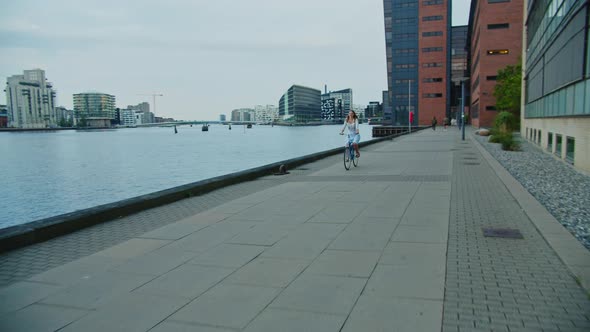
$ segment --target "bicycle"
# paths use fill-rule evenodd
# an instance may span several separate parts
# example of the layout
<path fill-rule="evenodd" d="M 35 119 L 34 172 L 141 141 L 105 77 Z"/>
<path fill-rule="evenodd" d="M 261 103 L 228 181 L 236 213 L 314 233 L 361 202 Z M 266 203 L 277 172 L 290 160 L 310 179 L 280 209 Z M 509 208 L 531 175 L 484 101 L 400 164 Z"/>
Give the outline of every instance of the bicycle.
<path fill-rule="evenodd" d="M 353 144 L 354 136 L 349 136 L 348 139 L 348 143 L 345 148 L 344 153 L 344 166 L 346 170 L 350 169 L 352 163 L 356 168 L 358 165 L 358 158 L 356 158 L 355 153 L 355 149 L 354 151 Z"/>

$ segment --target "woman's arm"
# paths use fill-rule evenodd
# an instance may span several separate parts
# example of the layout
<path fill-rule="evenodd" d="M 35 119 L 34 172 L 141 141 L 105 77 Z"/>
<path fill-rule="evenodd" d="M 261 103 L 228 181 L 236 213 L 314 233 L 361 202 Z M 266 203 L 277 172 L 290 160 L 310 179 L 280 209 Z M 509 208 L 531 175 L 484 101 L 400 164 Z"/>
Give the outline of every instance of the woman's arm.
<path fill-rule="evenodd" d="M 347 122 L 345 121 L 342 128 L 341 133 L 343 133 L 346 128 Z"/>
<path fill-rule="evenodd" d="M 355 121 L 356 134 L 359 134 L 359 121 L 357 118 Z"/>

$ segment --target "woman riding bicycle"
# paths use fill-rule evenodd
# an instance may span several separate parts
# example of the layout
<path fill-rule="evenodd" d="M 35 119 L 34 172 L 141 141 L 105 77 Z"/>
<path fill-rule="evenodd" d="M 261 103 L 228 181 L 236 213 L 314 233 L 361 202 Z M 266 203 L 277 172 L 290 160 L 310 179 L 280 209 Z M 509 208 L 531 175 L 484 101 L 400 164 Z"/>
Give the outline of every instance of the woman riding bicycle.
<path fill-rule="evenodd" d="M 348 128 L 348 138 L 346 142 L 346 147 L 348 147 L 348 142 L 352 139 L 354 149 L 356 153 L 356 158 L 360 158 L 360 154 L 358 144 L 360 140 L 359 127 L 358 117 L 354 111 L 350 110 L 349 114 L 347 116 L 340 134 L 343 134 L 345 129 Z"/>

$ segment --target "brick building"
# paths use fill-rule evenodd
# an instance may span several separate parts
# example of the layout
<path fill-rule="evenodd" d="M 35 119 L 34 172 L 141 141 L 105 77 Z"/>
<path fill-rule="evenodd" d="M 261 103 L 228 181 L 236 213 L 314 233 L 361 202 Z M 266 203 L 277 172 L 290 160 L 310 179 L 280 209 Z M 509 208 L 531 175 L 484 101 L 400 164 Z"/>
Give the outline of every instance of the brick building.
<path fill-rule="evenodd" d="M 450 116 L 450 91 L 448 87 L 450 80 L 450 51 L 451 7 L 450 0 L 384 0 L 384 8 L 388 87 L 388 98 L 384 98 L 384 110 L 391 108 L 392 112 L 392 123 L 397 124 L 407 124 L 410 111 L 414 112 L 414 125 L 429 125 L 434 115 L 441 124 L 442 118 Z"/>
<path fill-rule="evenodd" d="M 523 0 L 472 0 L 470 10 L 468 34 L 469 64 L 471 69 L 470 92 L 471 98 L 470 113 L 471 123 L 476 127 L 491 127 L 497 112 L 493 93 L 498 71 L 509 65 L 517 64 L 522 52 L 523 6 Z"/>

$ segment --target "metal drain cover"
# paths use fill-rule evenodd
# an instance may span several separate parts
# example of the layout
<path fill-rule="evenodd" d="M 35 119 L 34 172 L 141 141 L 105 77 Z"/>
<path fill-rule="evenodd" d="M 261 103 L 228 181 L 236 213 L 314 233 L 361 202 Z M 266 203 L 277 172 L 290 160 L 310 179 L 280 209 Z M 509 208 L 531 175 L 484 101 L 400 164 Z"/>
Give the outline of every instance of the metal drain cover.
<path fill-rule="evenodd" d="M 465 157 L 462 159 L 467 160 L 476 160 L 479 158 L 473 157 Z"/>
<path fill-rule="evenodd" d="M 483 231 L 484 237 L 493 237 L 506 238 L 519 239 L 523 239 L 523 236 L 518 229 L 498 228 L 483 228 Z"/>
<path fill-rule="evenodd" d="M 480 165 L 480 163 L 474 162 L 465 162 L 462 164 L 467 165 Z"/>

